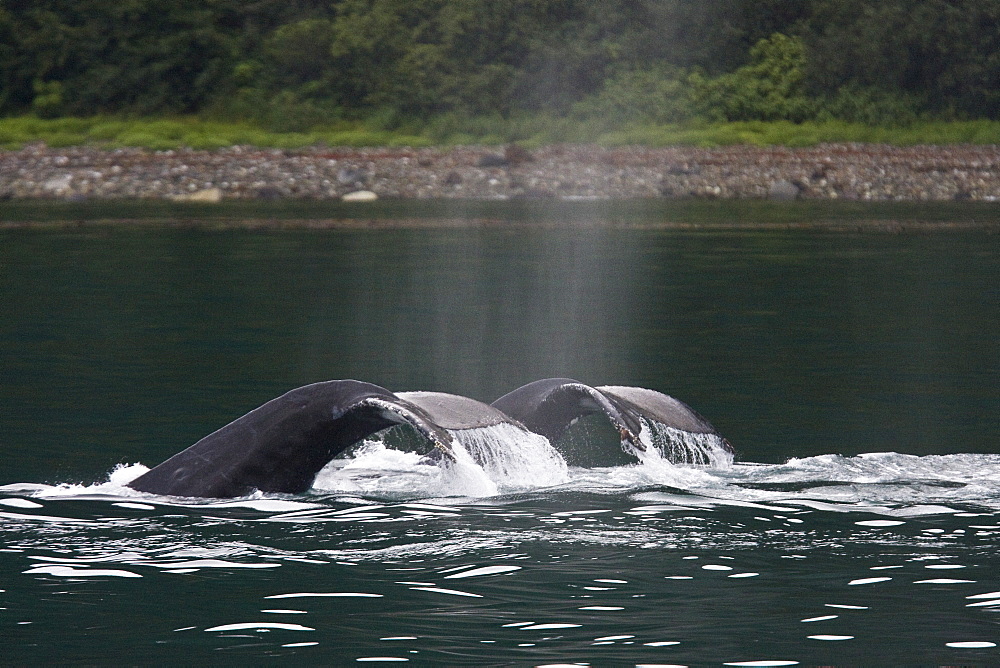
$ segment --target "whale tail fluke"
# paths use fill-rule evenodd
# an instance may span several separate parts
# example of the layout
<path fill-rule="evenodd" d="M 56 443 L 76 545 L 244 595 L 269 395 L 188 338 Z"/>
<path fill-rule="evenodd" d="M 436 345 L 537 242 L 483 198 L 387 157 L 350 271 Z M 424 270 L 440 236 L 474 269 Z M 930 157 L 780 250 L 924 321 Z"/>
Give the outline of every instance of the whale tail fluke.
<path fill-rule="evenodd" d="M 227 498 L 255 492 L 302 493 L 310 488 L 318 472 L 337 455 L 379 431 L 401 424 L 410 425 L 425 443 L 429 462 L 456 463 L 456 435 L 502 424 L 524 434 L 544 436 L 551 443 L 557 442 L 572 422 L 588 414 L 604 414 L 621 436 L 623 446 L 640 452 L 657 443 L 648 436 L 650 424 L 668 439 L 705 435 L 716 437 L 731 454 L 731 447 L 706 420 L 681 401 L 649 389 L 616 386 L 592 387 L 567 378 L 540 379 L 511 392 L 489 405 L 463 396 L 433 392 L 392 392 L 378 385 L 352 380 L 334 380 L 303 386 L 277 397 L 205 437 L 129 483 L 135 490 L 162 495 Z M 684 461 L 683 449 L 673 448 L 671 456 Z"/>
<path fill-rule="evenodd" d="M 334 380 L 300 387 L 266 403 L 197 442 L 130 483 L 130 487 L 140 491 L 165 495 L 226 498 L 244 495 L 254 491 L 300 493 L 309 489 L 319 471 L 332 459 L 355 444 L 382 430 L 401 424 L 412 426 L 427 446 L 428 463 L 455 462 L 453 432 L 512 422 L 506 415 L 486 404 L 462 396 L 432 392 L 410 392 L 394 393 L 377 385 L 351 380 Z"/>
<path fill-rule="evenodd" d="M 418 406 L 400 399 L 390 391 L 376 385 L 352 380 L 335 380 L 300 387 L 266 403 L 202 439 L 131 482 L 129 486 L 140 491 L 166 495 L 227 498 L 244 495 L 254 491 L 300 493 L 309 489 L 317 473 L 334 457 L 356 443 L 377 432 L 398 424 L 410 424 L 446 459 L 451 458 L 452 437 Z"/>
<path fill-rule="evenodd" d="M 572 424 L 581 417 L 596 413 L 605 415 L 621 435 L 623 446 L 642 451 L 646 449 L 648 439 L 643 438 L 644 420 L 684 434 L 707 434 L 717 436 L 725 449 L 731 453 L 732 447 L 711 424 L 686 404 L 668 395 L 644 388 L 620 386 L 608 386 L 592 387 L 571 379 L 551 378 L 528 383 L 493 402 L 492 406 L 520 421 L 529 429 L 546 436 L 552 442 L 558 441 Z"/>

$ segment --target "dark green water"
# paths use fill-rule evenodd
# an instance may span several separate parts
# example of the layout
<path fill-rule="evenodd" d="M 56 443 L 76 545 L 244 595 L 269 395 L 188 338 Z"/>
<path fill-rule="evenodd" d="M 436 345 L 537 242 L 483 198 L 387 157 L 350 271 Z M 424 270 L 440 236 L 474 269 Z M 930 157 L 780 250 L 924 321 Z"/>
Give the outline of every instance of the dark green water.
<path fill-rule="evenodd" d="M 0 231 L 0 537 L 0 624 L 7 663 L 261 663 L 280 660 L 341 665 L 364 659 L 405 659 L 418 664 L 718 665 L 729 662 L 996 664 L 998 648 L 948 646 L 952 643 L 1000 644 L 1000 437 L 1000 263 L 995 236 L 979 231 L 887 234 L 810 231 L 667 231 L 586 227 L 248 231 L 103 227 Z M 228 504 L 180 502 L 132 493 L 107 476 L 119 464 L 152 466 L 228 421 L 292 387 L 319 380 L 354 377 L 397 390 L 438 390 L 489 401 L 524 383 L 548 376 L 653 388 L 681 398 L 707 417 L 738 449 L 735 467 L 707 470 L 633 465 L 570 470 L 567 478 L 486 497 L 376 461 L 357 479 L 336 478 L 305 496 L 256 498 Z"/>

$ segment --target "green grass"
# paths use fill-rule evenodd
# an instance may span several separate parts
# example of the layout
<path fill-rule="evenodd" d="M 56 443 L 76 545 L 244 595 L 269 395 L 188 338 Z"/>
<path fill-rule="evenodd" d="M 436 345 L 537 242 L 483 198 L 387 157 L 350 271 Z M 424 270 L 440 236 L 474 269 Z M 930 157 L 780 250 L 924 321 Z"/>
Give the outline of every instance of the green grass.
<path fill-rule="evenodd" d="M 445 114 L 420 123 L 411 121 L 396 128 L 386 128 L 384 122 L 342 121 L 305 132 L 272 132 L 252 123 L 209 120 L 192 117 L 125 119 L 103 116 L 84 118 L 41 119 L 29 116 L 0 119 L 0 149 L 16 149 L 38 141 L 53 147 L 86 145 L 106 148 L 131 147 L 159 150 L 184 148 L 213 149 L 236 145 L 291 149 L 313 146 L 444 146 L 468 144 L 499 145 L 516 141 L 530 148 L 553 143 L 596 143 L 608 146 L 640 145 L 651 146 L 689 146 L 710 147 L 736 145 L 803 147 L 826 143 L 860 142 L 896 145 L 935 144 L 1000 144 L 1000 121 L 922 122 L 896 127 L 878 127 L 834 121 L 797 123 L 786 122 L 694 123 L 683 125 L 636 125 L 618 128 L 604 119 L 577 119 L 537 114 L 506 119 L 498 116 L 471 118 Z"/>

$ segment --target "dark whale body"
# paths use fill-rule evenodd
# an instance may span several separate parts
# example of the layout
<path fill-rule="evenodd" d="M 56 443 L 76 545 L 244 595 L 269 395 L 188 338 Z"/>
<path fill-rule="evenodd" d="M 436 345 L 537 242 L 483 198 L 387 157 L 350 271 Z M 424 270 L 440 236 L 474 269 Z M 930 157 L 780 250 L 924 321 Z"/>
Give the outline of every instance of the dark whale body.
<path fill-rule="evenodd" d="M 573 422 L 582 417 L 596 413 L 603 413 L 618 431 L 623 441 L 640 450 L 646 449 L 638 437 L 642 429 L 641 417 L 686 433 L 720 435 L 711 424 L 686 404 L 668 395 L 644 388 L 620 386 L 608 386 L 592 387 L 571 379 L 563 378 L 551 378 L 533 382 L 516 389 L 493 402 L 492 406 L 525 425 L 530 430 L 544 436 L 554 443 L 558 441 Z M 723 437 L 722 444 L 731 451 L 731 446 Z"/>
<path fill-rule="evenodd" d="M 136 490 L 165 495 L 226 498 L 245 495 L 254 491 L 300 493 L 309 489 L 318 473 L 332 458 L 352 445 L 377 432 L 398 424 L 411 424 L 441 458 L 452 459 L 452 437 L 446 429 L 465 429 L 507 421 L 506 417 L 488 405 L 463 397 L 441 393 L 423 392 L 395 394 L 377 385 L 353 380 L 334 380 L 300 387 L 268 402 L 211 434 L 128 484 Z"/>

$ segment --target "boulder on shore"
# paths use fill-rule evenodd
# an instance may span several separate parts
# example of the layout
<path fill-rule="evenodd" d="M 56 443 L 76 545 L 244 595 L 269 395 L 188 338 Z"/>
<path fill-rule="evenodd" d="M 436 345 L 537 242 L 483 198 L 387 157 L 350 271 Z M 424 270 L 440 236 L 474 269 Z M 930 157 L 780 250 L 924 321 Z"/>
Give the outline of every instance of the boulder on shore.
<path fill-rule="evenodd" d="M 212 187 L 188 193 L 177 194 L 170 197 L 171 200 L 180 202 L 220 203 L 223 198 L 223 193 L 221 189 L 217 187 Z"/>
<path fill-rule="evenodd" d="M 361 190 L 344 194 L 341 198 L 343 202 L 368 202 L 377 200 L 378 196 L 375 192 L 367 190 Z"/>

